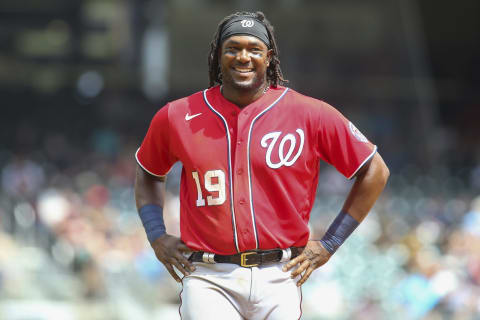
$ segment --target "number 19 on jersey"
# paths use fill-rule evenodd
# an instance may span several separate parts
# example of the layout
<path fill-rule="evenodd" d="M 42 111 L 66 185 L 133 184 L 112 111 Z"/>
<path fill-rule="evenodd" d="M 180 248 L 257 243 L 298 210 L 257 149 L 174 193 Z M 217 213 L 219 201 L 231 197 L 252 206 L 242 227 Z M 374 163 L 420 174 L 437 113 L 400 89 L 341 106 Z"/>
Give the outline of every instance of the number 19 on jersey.
<path fill-rule="evenodd" d="M 210 170 L 205 173 L 204 178 L 204 187 L 208 192 L 217 193 L 217 196 L 209 195 L 207 197 L 207 205 L 211 206 L 214 205 L 221 205 L 225 202 L 226 198 L 225 191 L 225 173 L 221 170 Z M 205 200 L 202 193 L 201 182 L 197 171 L 193 171 L 192 174 L 194 180 L 195 180 L 197 191 L 197 195 L 196 206 L 205 206 Z"/>

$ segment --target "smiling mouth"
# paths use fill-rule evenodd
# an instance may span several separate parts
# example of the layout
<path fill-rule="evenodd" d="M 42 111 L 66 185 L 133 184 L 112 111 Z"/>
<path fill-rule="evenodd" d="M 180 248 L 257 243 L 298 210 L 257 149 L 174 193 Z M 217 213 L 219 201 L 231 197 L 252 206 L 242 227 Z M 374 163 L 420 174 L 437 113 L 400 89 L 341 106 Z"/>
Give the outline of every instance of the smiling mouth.
<path fill-rule="evenodd" d="M 253 69 L 247 69 L 233 68 L 233 70 L 239 73 L 244 73 L 244 74 L 248 73 L 253 72 Z"/>

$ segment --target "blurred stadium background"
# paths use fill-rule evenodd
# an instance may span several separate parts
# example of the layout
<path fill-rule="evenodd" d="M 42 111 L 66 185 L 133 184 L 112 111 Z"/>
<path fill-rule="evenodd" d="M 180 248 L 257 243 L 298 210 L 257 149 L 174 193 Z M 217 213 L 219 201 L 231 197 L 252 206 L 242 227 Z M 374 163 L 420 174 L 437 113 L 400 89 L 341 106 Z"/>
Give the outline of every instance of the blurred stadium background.
<path fill-rule="evenodd" d="M 375 143 L 392 171 L 389 185 L 369 217 L 327 265 L 317 271 L 303 287 L 303 319 L 480 319 L 480 75 L 480 2 L 476 0 L 453 2 L 426 0 L 263 1 L 61 0 L 1 0 L 0 5 L 0 96 L 1 112 L 0 175 L 0 319 L 15 320 L 86 319 L 178 319 L 179 287 L 153 257 L 135 210 L 132 189 L 135 167 L 134 154 L 155 111 L 168 101 L 199 91 L 208 85 L 206 57 L 218 20 L 239 9 L 262 10 L 276 27 L 282 65 L 290 87 L 326 101 L 340 109 Z M 342 176 L 323 163 L 316 204 L 311 219 L 313 235 L 320 236 L 341 206 L 349 185 Z M 177 235 L 179 166 L 169 176 L 167 228 Z"/>

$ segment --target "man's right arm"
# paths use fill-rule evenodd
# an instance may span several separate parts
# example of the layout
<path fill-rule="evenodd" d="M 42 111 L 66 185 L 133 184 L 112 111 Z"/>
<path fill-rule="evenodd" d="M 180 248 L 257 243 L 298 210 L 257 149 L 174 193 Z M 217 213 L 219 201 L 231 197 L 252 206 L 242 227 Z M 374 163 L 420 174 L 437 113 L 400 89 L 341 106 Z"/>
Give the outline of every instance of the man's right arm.
<path fill-rule="evenodd" d="M 134 185 L 135 193 L 135 197 L 137 209 L 138 210 L 144 206 L 150 204 L 154 204 L 158 205 L 163 208 L 164 205 L 165 193 L 166 176 L 160 177 L 156 177 L 148 173 L 144 170 L 137 163 L 135 186 Z"/>
<path fill-rule="evenodd" d="M 178 237 L 171 236 L 166 233 L 154 239 L 149 239 L 152 247 L 158 259 L 163 263 L 170 274 L 178 282 L 182 281 L 173 268 L 174 265 L 182 274 L 187 275 L 191 273 L 186 270 L 194 271 L 194 267 L 183 255 L 182 253 L 190 250 Z M 135 185 L 134 187 L 137 210 L 141 212 L 143 207 L 152 205 L 160 208 L 164 208 L 165 194 L 166 177 L 157 177 L 148 173 L 137 164 Z M 158 214 L 162 216 L 162 209 L 158 209 L 161 210 Z M 161 220 L 163 225 L 163 216 Z"/>

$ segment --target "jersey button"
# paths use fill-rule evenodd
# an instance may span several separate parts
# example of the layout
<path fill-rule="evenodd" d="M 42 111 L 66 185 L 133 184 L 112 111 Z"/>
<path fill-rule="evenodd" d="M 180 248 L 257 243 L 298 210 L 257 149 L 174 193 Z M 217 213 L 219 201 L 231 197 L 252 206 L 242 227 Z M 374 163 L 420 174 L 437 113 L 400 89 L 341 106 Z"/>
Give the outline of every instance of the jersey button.
<path fill-rule="evenodd" d="M 238 169 L 237 172 L 238 176 L 239 175 L 243 174 L 243 169 Z"/>
<path fill-rule="evenodd" d="M 238 146 L 239 145 L 244 141 L 241 139 L 239 139 L 237 142 Z"/>
<path fill-rule="evenodd" d="M 242 205 L 243 205 L 247 202 L 243 199 L 242 199 L 238 202 Z"/>

